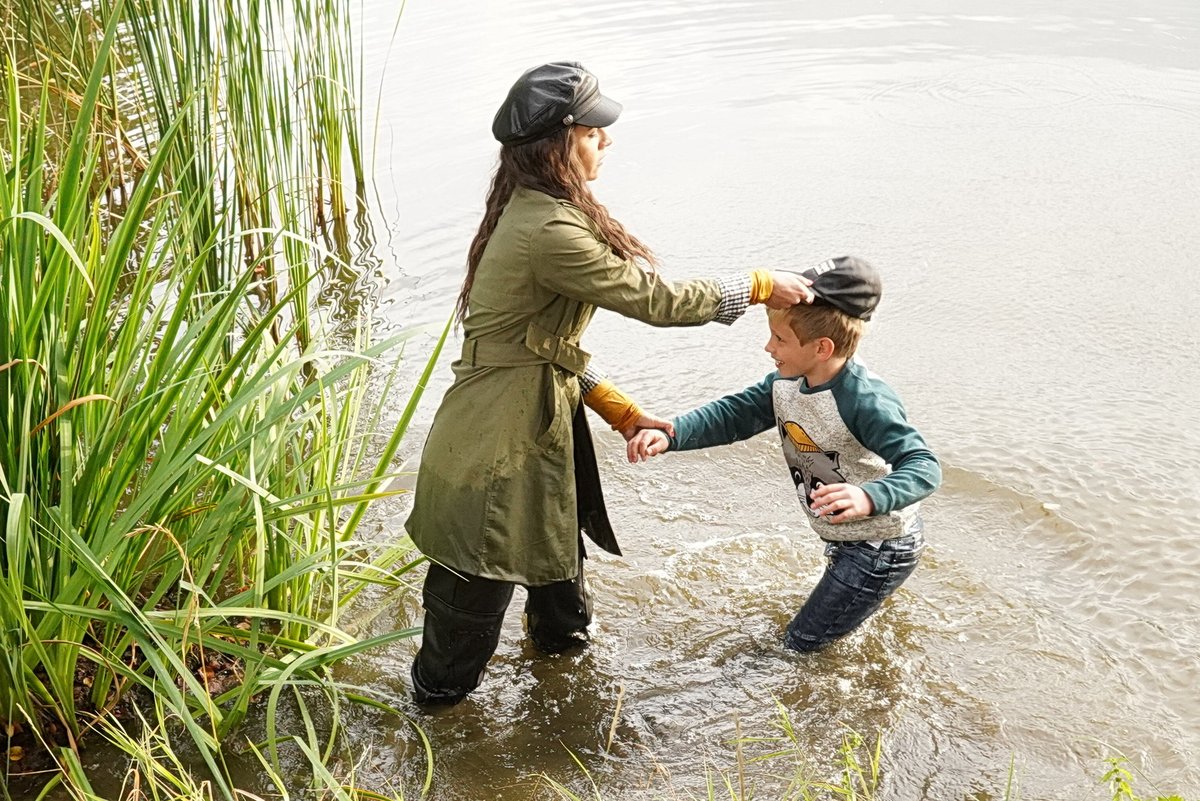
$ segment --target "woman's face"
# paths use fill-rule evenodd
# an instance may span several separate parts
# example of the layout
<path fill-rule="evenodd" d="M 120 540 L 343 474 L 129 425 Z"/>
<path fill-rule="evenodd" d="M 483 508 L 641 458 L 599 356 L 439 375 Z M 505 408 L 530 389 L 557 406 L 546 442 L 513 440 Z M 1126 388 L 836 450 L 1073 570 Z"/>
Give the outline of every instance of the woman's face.
<path fill-rule="evenodd" d="M 604 128 L 593 128 L 576 125 L 573 131 L 573 150 L 586 180 L 591 181 L 598 177 L 599 170 L 604 158 L 605 150 L 613 142 Z"/>

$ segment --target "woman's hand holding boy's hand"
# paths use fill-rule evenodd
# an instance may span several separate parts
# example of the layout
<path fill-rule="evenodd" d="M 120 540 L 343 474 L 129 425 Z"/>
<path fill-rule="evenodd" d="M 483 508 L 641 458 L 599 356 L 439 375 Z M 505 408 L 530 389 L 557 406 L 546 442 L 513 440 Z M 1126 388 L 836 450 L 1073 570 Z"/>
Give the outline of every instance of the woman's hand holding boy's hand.
<path fill-rule="evenodd" d="M 775 270 L 771 272 L 772 286 L 771 295 L 765 300 L 765 305 L 773 309 L 785 309 L 800 303 L 811 303 L 815 297 L 810 287 L 812 281 L 796 272 Z"/>
<path fill-rule="evenodd" d="M 811 508 L 814 513 L 825 518 L 831 523 L 843 523 L 861 519 L 870 516 L 874 511 L 873 502 L 860 486 L 846 483 L 824 484 L 811 492 Z"/>
<path fill-rule="evenodd" d="M 627 442 L 631 441 L 635 436 L 644 429 L 658 429 L 664 431 L 672 437 L 675 433 L 673 423 L 669 420 L 657 417 L 645 412 L 639 408 L 640 415 L 627 427 L 617 429 Z"/>
<path fill-rule="evenodd" d="M 669 440 L 667 436 L 662 430 L 647 428 L 639 431 L 627 441 L 627 455 L 629 463 L 635 463 L 646 460 L 667 450 L 669 446 Z"/>

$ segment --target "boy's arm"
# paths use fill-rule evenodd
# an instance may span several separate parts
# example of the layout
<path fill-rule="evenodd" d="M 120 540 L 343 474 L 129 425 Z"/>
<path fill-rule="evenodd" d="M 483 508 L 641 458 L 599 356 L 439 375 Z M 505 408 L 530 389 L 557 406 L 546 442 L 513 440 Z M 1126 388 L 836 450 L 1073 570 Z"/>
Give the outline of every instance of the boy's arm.
<path fill-rule="evenodd" d="M 690 450 L 728 444 L 746 439 L 775 427 L 775 420 L 772 398 L 772 386 L 779 373 L 773 372 L 760 382 L 738 393 L 726 396 L 679 416 L 674 419 L 675 433 L 670 438 L 670 450 Z"/>
<path fill-rule="evenodd" d="M 918 430 L 908 422 L 903 405 L 890 387 L 878 381 L 870 393 L 861 398 L 853 418 L 849 423 L 852 432 L 861 443 L 892 466 L 890 475 L 863 484 L 862 488 L 872 501 L 875 515 L 882 515 L 911 505 L 932 494 L 941 485 L 942 477 L 940 465 Z"/>

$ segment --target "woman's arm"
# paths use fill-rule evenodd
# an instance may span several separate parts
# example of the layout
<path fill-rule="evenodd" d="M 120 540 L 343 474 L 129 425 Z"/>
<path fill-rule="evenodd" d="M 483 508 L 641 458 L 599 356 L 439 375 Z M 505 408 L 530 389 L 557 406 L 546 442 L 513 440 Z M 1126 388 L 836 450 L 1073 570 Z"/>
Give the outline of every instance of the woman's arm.
<path fill-rule="evenodd" d="M 765 302 L 774 306 L 789 305 L 809 299 L 806 280 L 797 274 L 754 271 L 717 281 L 705 279 L 670 282 L 629 260 L 618 258 L 575 213 L 562 206 L 533 235 L 530 248 L 533 274 L 539 284 L 559 294 L 612 311 L 652 325 L 665 326 L 697 325 L 713 321 L 729 324 L 738 319 L 750 303 Z"/>
<path fill-rule="evenodd" d="M 584 403 L 610 425 L 612 429 L 620 432 L 627 441 L 633 437 L 639 429 L 646 428 L 660 429 L 669 433 L 675 432 L 671 422 L 646 413 L 632 398 L 624 393 L 605 375 L 590 365 L 579 378 L 581 393 Z"/>

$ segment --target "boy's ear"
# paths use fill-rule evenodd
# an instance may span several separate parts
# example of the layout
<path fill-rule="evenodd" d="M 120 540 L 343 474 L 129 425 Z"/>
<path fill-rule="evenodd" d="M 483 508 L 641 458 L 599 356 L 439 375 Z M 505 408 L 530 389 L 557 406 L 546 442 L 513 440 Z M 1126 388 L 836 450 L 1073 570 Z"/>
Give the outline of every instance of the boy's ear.
<path fill-rule="evenodd" d="M 822 337 L 817 340 L 817 357 L 822 360 L 827 360 L 833 357 L 836 350 L 836 346 L 832 339 L 826 337 Z"/>

